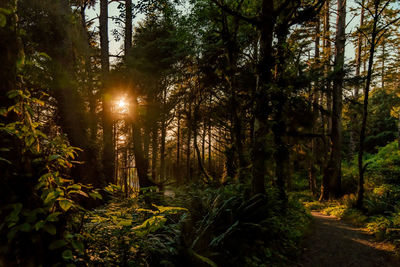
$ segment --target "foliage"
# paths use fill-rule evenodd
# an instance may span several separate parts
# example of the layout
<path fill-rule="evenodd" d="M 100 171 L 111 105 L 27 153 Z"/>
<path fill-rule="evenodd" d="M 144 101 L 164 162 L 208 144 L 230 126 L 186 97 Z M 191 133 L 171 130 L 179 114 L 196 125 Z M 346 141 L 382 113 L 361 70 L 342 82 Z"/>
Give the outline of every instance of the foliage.
<path fill-rule="evenodd" d="M 176 189 L 176 198 L 163 199 L 166 205 L 149 204 L 143 201 L 144 198 L 123 200 L 115 197 L 107 206 L 94 210 L 87 218 L 85 225 L 88 247 L 85 258 L 91 264 L 98 264 L 112 266 L 142 266 L 146 265 L 155 266 L 215 266 L 237 264 L 242 264 L 247 266 L 280 265 L 288 262 L 297 255 L 300 241 L 309 221 L 309 216 L 298 202 L 293 199 L 289 201 L 287 213 L 281 214 L 281 203 L 277 198 L 277 192 L 270 190 L 267 197 L 259 195 L 251 198 L 245 198 L 243 194 L 244 185 L 231 185 L 220 188 L 197 188 L 192 185 Z"/>
<path fill-rule="evenodd" d="M 242 194 L 248 190 L 244 185 L 234 184 L 217 189 L 191 190 L 192 200 L 188 209 L 194 212 L 191 217 L 194 234 L 186 239 L 186 243 L 198 254 L 209 259 L 217 265 L 230 265 L 234 264 L 252 266 L 281 264 L 296 256 L 299 242 L 308 224 L 309 218 L 302 206 L 297 205 L 297 201 L 290 199 L 286 213 L 281 213 L 282 204 L 275 189 L 271 189 L 266 196 L 258 195 L 249 198 Z"/>
<path fill-rule="evenodd" d="M 394 184 L 398 184 L 400 175 L 400 152 L 397 141 L 395 141 L 390 143 L 383 147 L 379 148 L 377 153 L 373 155 L 366 161 L 367 166 L 367 174 L 370 180 L 373 180 L 377 185 L 384 183 Z"/>
<path fill-rule="evenodd" d="M 166 263 L 172 257 L 176 256 L 178 252 L 177 244 L 179 243 L 180 227 L 180 222 L 185 219 L 187 210 L 179 207 L 169 207 L 152 204 L 149 208 L 142 208 L 145 204 L 137 199 L 121 199 L 113 197 L 112 201 L 104 207 L 93 210 L 86 216 L 85 230 L 86 242 L 88 242 L 88 246 L 83 259 L 88 263 L 96 265 L 119 266 L 145 266 L 152 264 Z"/>
<path fill-rule="evenodd" d="M 0 249 L 11 261 L 15 260 L 29 264 L 33 263 L 37 264 L 63 262 L 73 262 L 74 254 L 83 254 L 82 237 L 76 229 L 76 224 L 81 222 L 69 219 L 72 215 L 76 216 L 84 211 L 77 201 L 84 197 L 101 198 L 100 194 L 89 186 L 77 183 L 67 177 L 68 171 L 73 165 L 75 156 L 79 149 L 70 146 L 62 136 L 50 140 L 40 129 L 40 123 L 33 121 L 33 115 L 32 106 L 37 105 L 43 105 L 42 101 L 31 96 L 27 90 L 17 90 L 8 92 L 8 98 L 15 100 L 15 104 L 2 111 L 2 115 L 15 114 L 18 119 L 12 122 L 0 125 L 0 131 L 2 135 L 15 140 L 20 144 L 20 156 L 24 166 L 21 170 L 14 170 L 12 179 L 16 179 L 16 182 L 25 182 L 25 188 L 28 192 L 14 191 L 15 195 L 0 207 L 0 214 L 3 219 L 0 225 L 0 233 L 6 242 L 1 244 Z M 12 168 L 10 164 L 18 164 L 9 152 L 10 158 L 1 158 L 3 168 Z M 1 151 L 10 152 L 12 148 L 2 147 Z M 51 251 L 53 257 L 46 257 L 46 251 Z M 29 198 L 17 193 L 30 194 Z"/>

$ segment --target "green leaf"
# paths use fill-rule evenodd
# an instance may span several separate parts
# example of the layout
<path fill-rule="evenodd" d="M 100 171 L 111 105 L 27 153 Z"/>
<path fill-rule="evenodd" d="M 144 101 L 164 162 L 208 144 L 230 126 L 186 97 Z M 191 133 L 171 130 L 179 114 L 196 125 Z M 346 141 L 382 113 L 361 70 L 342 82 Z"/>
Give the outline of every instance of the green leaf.
<path fill-rule="evenodd" d="M 8 92 L 7 95 L 9 99 L 12 99 L 16 97 L 17 96 L 19 96 L 23 95 L 23 94 L 22 90 L 12 90 Z M 11 106 L 9 109 L 10 111 Z"/>
<path fill-rule="evenodd" d="M 122 220 L 118 222 L 118 226 L 131 226 L 132 225 L 132 221 L 130 220 Z"/>
<path fill-rule="evenodd" d="M 54 250 L 62 247 L 68 244 L 67 243 L 65 240 L 61 239 L 62 240 L 57 240 L 52 242 L 49 246 L 48 248 L 51 250 Z"/>
<path fill-rule="evenodd" d="M 57 231 L 55 226 L 52 224 L 46 224 L 44 228 L 44 230 L 48 232 L 49 234 L 54 235 L 55 235 Z"/>
<path fill-rule="evenodd" d="M 46 205 L 53 201 L 54 201 L 59 197 L 60 193 L 59 191 L 53 191 L 51 192 L 47 195 L 45 201 L 44 199 L 44 204 Z"/>
<path fill-rule="evenodd" d="M 98 192 L 94 191 L 93 192 L 89 192 L 89 195 L 94 199 L 102 199 L 101 193 L 100 195 Z"/>
<path fill-rule="evenodd" d="M 162 206 L 158 206 L 154 204 L 151 204 L 158 209 L 161 213 L 174 214 L 181 212 L 186 212 L 189 211 L 185 208 L 179 207 L 170 207 Z"/>
<path fill-rule="evenodd" d="M 68 211 L 70 208 L 74 206 L 74 204 L 71 200 L 65 199 L 64 200 L 60 200 L 59 203 L 60 207 L 65 211 Z"/>
<path fill-rule="evenodd" d="M 46 219 L 46 221 L 55 222 L 57 222 L 59 220 L 58 217 L 61 213 L 62 212 L 56 212 L 49 214 Z"/>
<path fill-rule="evenodd" d="M 81 189 L 81 185 L 77 184 L 75 184 L 68 186 L 67 189 L 71 189 L 80 190 Z"/>
<path fill-rule="evenodd" d="M 73 258 L 73 255 L 71 250 L 66 250 L 62 253 L 62 257 L 66 260 L 69 260 Z"/>
<path fill-rule="evenodd" d="M 73 190 L 67 193 L 72 194 L 78 194 L 83 196 L 88 197 L 88 196 L 84 191 L 80 190 Z"/>
<path fill-rule="evenodd" d="M 49 157 L 49 161 L 51 161 L 55 160 L 59 158 L 61 158 L 61 156 L 59 155 L 50 155 Z"/>
<path fill-rule="evenodd" d="M 37 231 L 44 227 L 45 223 L 42 219 L 41 221 L 37 222 L 34 226 L 35 230 Z"/>
<path fill-rule="evenodd" d="M 12 162 L 4 158 L 0 157 L 0 162 L 6 162 L 6 163 L 11 165 L 12 163 Z"/>
<path fill-rule="evenodd" d="M 5 15 L 0 13 L 0 27 L 2 28 L 6 26 L 7 20 L 6 16 Z"/>
<path fill-rule="evenodd" d="M 73 240 L 72 243 L 73 248 L 82 253 L 84 252 L 84 247 L 83 243 L 79 241 Z"/>
<path fill-rule="evenodd" d="M 191 251 L 196 258 L 197 258 L 204 263 L 204 265 L 210 266 L 213 267 L 217 267 L 218 265 L 210 259 L 199 254 L 192 250 Z"/>
<path fill-rule="evenodd" d="M 1 8 L 0 9 L 0 14 L 9 15 L 11 15 L 13 12 L 11 9 Z"/>
<path fill-rule="evenodd" d="M 19 226 L 19 230 L 23 232 L 29 232 L 31 229 L 31 225 L 28 223 L 23 223 L 23 224 Z"/>

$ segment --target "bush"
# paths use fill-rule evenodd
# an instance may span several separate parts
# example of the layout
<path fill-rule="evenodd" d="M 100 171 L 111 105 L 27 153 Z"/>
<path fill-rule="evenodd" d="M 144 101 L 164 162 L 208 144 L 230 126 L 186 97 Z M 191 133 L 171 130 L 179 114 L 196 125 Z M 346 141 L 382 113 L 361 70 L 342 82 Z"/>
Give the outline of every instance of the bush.
<path fill-rule="evenodd" d="M 87 235 L 91 237 L 87 257 L 92 264 L 129 266 L 145 265 L 156 266 L 260 266 L 281 265 L 288 262 L 297 256 L 300 241 L 308 225 L 310 217 L 300 203 L 291 198 L 287 204 L 287 209 L 281 210 L 284 204 L 279 200 L 277 190 L 269 189 L 267 195 L 256 195 L 252 197 L 246 197 L 247 188 L 243 185 L 234 184 L 218 188 L 204 188 L 200 185 L 192 185 L 176 189 L 176 198 L 163 200 L 172 206 L 182 206 L 182 208 L 164 207 L 154 204 L 150 210 L 145 202 L 132 200 L 128 202 L 116 199 L 106 207 L 97 210 L 88 220 L 85 227 Z"/>
<path fill-rule="evenodd" d="M 390 143 L 385 146 L 378 149 L 378 153 L 371 156 L 366 162 L 368 165 L 366 172 L 367 177 L 372 180 L 379 185 L 384 183 L 393 184 L 400 184 L 400 152 L 398 144 L 399 142 L 395 141 Z"/>

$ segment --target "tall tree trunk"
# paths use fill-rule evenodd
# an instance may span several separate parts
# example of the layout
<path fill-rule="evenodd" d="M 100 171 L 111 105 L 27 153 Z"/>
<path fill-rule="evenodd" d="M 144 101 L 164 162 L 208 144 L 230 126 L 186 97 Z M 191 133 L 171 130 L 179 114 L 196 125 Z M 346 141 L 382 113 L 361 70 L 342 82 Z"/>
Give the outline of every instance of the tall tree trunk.
<path fill-rule="evenodd" d="M 152 133 L 152 159 L 151 174 L 153 181 L 156 181 L 157 179 L 157 168 L 158 150 L 158 123 L 156 122 L 155 121 L 153 126 Z"/>
<path fill-rule="evenodd" d="M 202 138 L 202 146 L 201 157 L 203 165 L 204 165 L 205 161 L 205 141 L 206 137 L 207 125 L 204 119 L 203 123 Z"/>
<path fill-rule="evenodd" d="M 72 22 L 71 18 L 72 12 L 68 3 L 64 1 L 60 1 L 56 4 L 60 13 L 55 16 L 55 25 L 62 25 L 54 31 L 64 34 L 63 38 L 54 40 L 53 45 L 46 51 L 52 59 L 51 64 L 53 96 L 57 101 L 57 108 L 59 123 L 64 133 L 67 134 L 69 141 L 72 146 L 81 148 L 83 151 L 79 153 L 77 160 L 85 163 L 73 167 L 71 171 L 71 177 L 77 181 L 94 184 L 96 186 L 102 186 L 104 182 L 97 178 L 97 171 L 95 165 L 91 164 L 91 160 L 95 156 L 90 148 L 90 144 L 87 132 L 87 127 L 85 110 L 83 101 L 76 85 L 77 79 L 74 67 L 76 60 L 74 52 L 72 31 L 71 33 Z"/>
<path fill-rule="evenodd" d="M 101 60 L 102 72 L 102 89 L 103 123 L 103 171 L 107 183 L 111 183 L 114 181 L 115 167 L 114 159 L 115 157 L 115 152 L 113 142 L 113 126 L 111 93 L 107 85 L 107 81 L 109 72 L 109 50 L 108 27 L 108 0 L 100 0 L 100 15 L 99 19 L 100 31 Z"/>
<path fill-rule="evenodd" d="M 311 151 L 312 153 L 310 161 L 309 172 L 309 187 L 314 197 L 316 194 L 316 180 L 317 172 L 316 163 L 318 155 L 318 143 L 316 138 L 311 139 Z M 312 97 L 312 110 L 314 119 L 312 129 L 312 133 L 316 135 L 317 129 L 317 123 L 319 112 L 319 102 L 318 104 L 319 99 L 320 81 L 316 80 L 314 85 Z M 320 20 L 319 15 L 316 22 L 315 35 L 315 57 L 316 67 L 319 68 L 320 66 Z"/>
<path fill-rule="evenodd" d="M 191 181 L 192 179 L 191 156 L 190 158 L 191 152 L 191 146 L 192 130 L 190 126 L 191 125 L 192 115 L 191 116 L 192 110 L 191 111 L 192 106 L 190 102 L 189 104 L 188 102 L 189 108 L 187 112 L 187 126 L 188 124 L 187 131 L 188 131 L 187 136 L 187 141 L 186 160 L 186 176 L 187 181 Z"/>
<path fill-rule="evenodd" d="M 124 44 L 125 56 L 126 58 L 129 54 L 130 50 L 132 46 L 132 0 L 125 0 L 125 37 Z"/>
<path fill-rule="evenodd" d="M 288 167 L 289 157 L 289 151 L 285 140 L 286 130 L 286 124 L 284 116 L 284 108 L 286 104 L 286 100 L 287 96 L 285 91 L 287 86 L 284 76 L 285 66 L 285 56 L 287 44 L 286 40 L 289 30 L 286 23 L 282 23 L 276 26 L 277 46 L 277 54 L 276 75 L 276 81 L 279 91 L 274 95 L 274 99 L 277 103 L 274 118 L 275 123 L 272 127 L 272 131 L 274 135 L 275 150 L 274 157 L 276 169 L 275 167 L 276 182 L 280 193 L 280 197 L 284 205 L 286 205 L 287 198 L 285 190 L 285 180 L 290 182 L 289 172 L 286 171 Z"/>
<path fill-rule="evenodd" d="M 386 57 L 385 52 L 386 52 L 385 49 L 385 42 L 383 42 L 382 45 L 382 64 L 381 68 L 382 66 L 381 77 L 381 88 L 384 89 L 385 85 L 385 61 Z"/>
<path fill-rule="evenodd" d="M 380 2 L 379 0 L 375 1 L 374 10 L 373 26 L 371 35 L 371 39 L 369 53 L 368 68 L 365 87 L 364 90 L 364 99 L 363 108 L 362 121 L 360 133 L 359 147 L 358 158 L 358 165 L 359 177 L 357 194 L 356 207 L 361 210 L 363 206 L 364 192 L 364 173 L 365 169 L 363 163 L 364 144 L 366 133 L 366 128 L 368 112 L 368 107 L 369 93 L 372 77 L 373 66 L 373 62 L 376 44 L 377 33 L 377 24 L 379 19 L 378 10 Z"/>
<path fill-rule="evenodd" d="M 208 119 L 208 168 L 211 172 L 212 168 L 212 133 L 211 118 L 211 114 Z M 209 103 L 211 109 L 212 99 L 212 94 L 210 94 Z"/>
<path fill-rule="evenodd" d="M 165 86 L 164 85 L 162 98 L 163 104 L 162 102 L 161 129 L 161 137 L 160 158 L 160 180 L 163 181 L 165 180 L 166 171 L 165 156 L 165 146 L 166 140 L 167 124 L 166 120 L 167 120 L 166 116 L 167 110 L 167 87 Z"/>
<path fill-rule="evenodd" d="M 181 163 L 180 164 L 181 154 L 181 113 L 182 112 L 178 109 L 181 107 L 178 107 L 177 122 L 177 144 L 176 148 L 177 152 L 176 154 L 176 158 L 175 175 L 178 183 L 179 185 L 182 181 L 181 180 L 181 171 L 180 167 Z"/>
<path fill-rule="evenodd" d="M 358 112 L 354 109 L 352 116 L 351 114 L 350 145 L 350 157 L 353 158 L 356 152 L 357 148 L 356 142 L 357 136 L 357 118 Z M 358 33 L 357 45 L 356 54 L 355 61 L 356 59 L 355 70 L 355 76 L 360 78 L 360 74 L 362 58 L 363 37 L 362 32 Z M 362 4 L 360 16 L 360 28 L 364 23 L 364 4 L 365 0 L 362 0 Z M 359 94 L 360 86 L 356 85 L 354 92 L 354 100 L 358 102 L 360 96 Z M 358 109 L 358 106 L 354 107 Z"/>
<path fill-rule="evenodd" d="M 338 0 L 338 14 L 337 19 L 335 47 L 335 77 L 333 86 L 332 109 L 332 118 L 331 141 L 332 146 L 330 159 L 328 163 L 328 172 L 325 173 L 329 175 L 329 195 L 332 199 L 341 196 L 341 156 L 342 134 L 342 105 L 343 83 L 345 73 L 344 68 L 345 40 L 346 42 L 345 30 L 346 22 L 345 24 L 346 8 L 346 0 Z"/>
<path fill-rule="evenodd" d="M 131 127 L 132 132 L 133 150 L 135 159 L 135 163 L 137 170 L 140 188 L 143 188 L 156 185 L 149 179 L 148 174 L 149 164 L 148 159 L 144 156 L 142 140 L 142 135 L 140 125 L 138 121 L 138 102 L 135 96 L 133 99 L 133 104 L 130 113 L 132 117 L 131 121 L 132 129 Z"/>
<path fill-rule="evenodd" d="M 256 194 L 260 193 L 265 195 L 265 185 L 266 163 L 269 157 L 266 144 L 269 126 L 268 123 L 268 102 L 267 91 L 270 85 L 272 76 L 271 70 L 272 66 L 272 51 L 273 31 L 275 23 L 274 13 L 274 1 L 267 0 L 263 0 L 262 4 L 260 32 L 260 60 L 258 66 L 258 70 L 260 79 L 260 83 L 256 90 L 256 95 L 258 96 L 255 101 L 255 106 L 254 115 L 255 119 L 254 136 L 254 143 L 252 151 L 253 170 L 252 171 L 252 193 Z"/>
<path fill-rule="evenodd" d="M 324 20 L 323 43 L 324 57 L 323 62 L 325 66 L 324 67 L 325 90 L 327 106 L 327 113 L 329 114 L 331 110 L 330 106 L 331 104 L 331 83 L 329 79 L 330 67 L 331 52 L 330 33 L 330 1 L 326 0 L 324 8 Z M 327 167 L 325 162 L 323 168 L 323 175 L 322 179 L 321 188 L 320 200 L 325 200 L 329 199 L 329 175 L 327 172 Z M 330 119 L 325 114 L 323 118 L 324 126 L 324 133 L 330 133 L 331 129 L 330 124 L 331 126 Z M 327 138 L 325 138 L 324 142 L 325 160 L 323 161 L 328 162 L 329 147 Z"/>

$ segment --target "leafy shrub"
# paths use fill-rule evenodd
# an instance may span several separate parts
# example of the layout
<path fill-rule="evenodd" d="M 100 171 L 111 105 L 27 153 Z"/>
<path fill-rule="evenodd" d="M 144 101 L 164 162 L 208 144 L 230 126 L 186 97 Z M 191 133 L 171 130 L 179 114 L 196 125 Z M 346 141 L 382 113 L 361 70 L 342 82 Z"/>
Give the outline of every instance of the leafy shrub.
<path fill-rule="evenodd" d="M 180 242 L 180 229 L 181 223 L 186 217 L 187 210 L 179 207 L 168 207 L 155 205 L 153 204 L 151 209 L 144 208 L 147 204 L 137 199 L 120 199 L 114 197 L 111 202 L 104 207 L 91 211 L 86 218 L 86 222 L 84 228 L 84 234 L 86 237 L 87 247 L 85 255 L 81 260 L 92 265 L 119 266 L 142 266 L 167 265 L 178 253 L 178 246 Z M 113 193 L 118 196 L 118 190 Z"/>
<path fill-rule="evenodd" d="M 28 91 L 17 90 L 8 92 L 8 97 L 15 100 L 15 105 L 10 106 L 7 110 L 1 110 L 1 116 L 12 112 L 17 119 L 12 122 L 0 125 L 0 133 L 3 138 L 13 141 L 9 147 L 0 148 L 3 153 L 0 159 L 2 174 L 1 196 L 4 201 L 0 209 L 0 254 L 6 257 L 0 259 L 0 265 L 7 265 L 12 266 L 16 263 L 26 266 L 39 266 L 74 262 L 74 254 L 78 255 L 83 253 L 82 237 L 77 230 L 81 223 L 79 214 L 84 210 L 76 201 L 83 197 L 101 198 L 100 194 L 87 186 L 76 183 L 67 176 L 68 172 L 79 149 L 69 146 L 65 139 L 61 136 L 51 139 L 39 130 L 40 124 L 32 121 L 32 106 L 43 104 L 40 100 L 32 97 Z M 16 151 L 9 153 L 13 147 Z M 18 155 L 17 159 L 14 155 Z"/>
<path fill-rule="evenodd" d="M 103 208 L 96 209 L 87 219 L 85 226 L 85 232 L 88 237 L 88 248 L 85 256 L 88 262 L 95 265 L 122 266 L 224 266 L 236 265 L 249 266 L 261 266 L 282 265 L 297 256 L 299 243 L 308 225 L 310 218 L 302 205 L 294 199 L 290 199 L 286 209 L 282 210 L 283 204 L 279 199 L 276 190 L 270 189 L 267 195 L 257 195 L 249 198 L 245 196 L 246 186 L 234 184 L 219 188 L 204 188 L 200 185 L 196 187 L 192 185 L 176 189 L 176 198 L 164 199 L 163 202 L 168 202 L 169 207 L 146 203 L 139 199 L 133 200 L 122 200 L 114 198 L 112 202 Z"/>
<path fill-rule="evenodd" d="M 391 184 L 399 184 L 400 180 L 400 152 L 397 141 L 395 141 L 390 143 L 383 147 L 379 148 L 377 153 L 370 157 L 366 162 L 368 165 L 366 172 L 367 177 L 375 182 L 375 183 L 380 184 L 386 183 Z"/>

